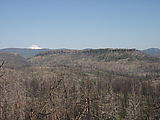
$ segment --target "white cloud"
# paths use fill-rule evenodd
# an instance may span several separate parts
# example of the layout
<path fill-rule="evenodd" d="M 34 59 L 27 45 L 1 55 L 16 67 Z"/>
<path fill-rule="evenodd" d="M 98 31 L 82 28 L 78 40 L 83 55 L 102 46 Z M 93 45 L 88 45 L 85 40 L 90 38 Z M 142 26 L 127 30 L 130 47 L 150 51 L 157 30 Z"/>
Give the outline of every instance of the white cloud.
<path fill-rule="evenodd" d="M 43 49 L 37 45 L 33 45 L 27 48 L 31 49 Z"/>

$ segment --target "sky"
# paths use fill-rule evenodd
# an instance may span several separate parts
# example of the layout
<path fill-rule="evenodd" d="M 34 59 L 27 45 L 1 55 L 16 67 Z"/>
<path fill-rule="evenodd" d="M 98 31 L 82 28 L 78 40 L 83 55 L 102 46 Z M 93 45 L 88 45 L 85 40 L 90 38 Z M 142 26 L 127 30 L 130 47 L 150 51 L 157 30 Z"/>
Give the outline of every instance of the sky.
<path fill-rule="evenodd" d="M 92 48 L 134 48 L 138 49 L 155 48 L 160 48 L 160 0 L 0 0 L 0 48 L 6 48 L 10 47 L 23 48 L 35 46 L 43 48 L 50 48 L 54 49 L 63 48 L 77 49 Z"/>

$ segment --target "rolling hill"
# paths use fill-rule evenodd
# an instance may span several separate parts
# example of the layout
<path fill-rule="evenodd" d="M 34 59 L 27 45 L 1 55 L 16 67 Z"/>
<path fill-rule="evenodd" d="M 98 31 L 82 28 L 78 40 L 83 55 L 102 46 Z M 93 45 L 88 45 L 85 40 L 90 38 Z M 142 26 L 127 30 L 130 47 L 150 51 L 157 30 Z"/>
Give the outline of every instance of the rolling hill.
<path fill-rule="evenodd" d="M 157 52 L 156 56 L 158 53 L 158 49 L 149 49 L 150 52 L 135 50 L 137 49 L 113 49 L 109 48 L 103 49 L 89 49 L 79 50 L 59 49 L 56 50 L 42 49 L 35 50 L 31 49 L 11 48 L 6 48 L 8 49 L 1 49 L 0 52 L 0 61 L 5 60 L 6 62 L 6 66 L 9 67 L 22 67 L 31 65 L 34 66 L 53 67 L 57 66 L 61 66 L 76 67 L 76 66 L 87 67 L 93 66 L 94 67 L 102 70 L 113 71 L 123 71 L 129 73 L 133 73 L 144 72 L 149 71 L 150 66 L 155 69 L 159 69 L 160 58 L 154 57 L 156 55 L 150 55 Z"/>
<path fill-rule="evenodd" d="M 20 54 L 14 53 L 10 53 L 0 52 L 0 62 L 1 64 L 4 60 L 4 66 L 2 67 L 13 68 L 20 68 L 30 66 L 30 63 L 24 58 L 19 55 Z"/>
<path fill-rule="evenodd" d="M 160 57 L 160 49 L 158 48 L 151 48 L 147 49 L 141 51 L 152 56 L 156 57 Z"/>
<path fill-rule="evenodd" d="M 149 69 L 150 66 L 154 66 L 155 69 L 159 69 L 159 67 L 160 59 L 146 54 L 141 52 L 141 51 L 134 49 L 92 49 L 88 50 L 52 50 L 45 52 L 40 53 L 38 54 L 34 57 L 30 59 L 29 60 L 33 66 L 38 66 L 49 67 L 60 66 L 77 67 L 75 66 L 87 67 L 91 67 L 101 69 L 101 70 L 112 71 L 116 72 L 117 71 L 121 71 L 127 73 L 137 73 L 141 72 L 145 73 L 150 70 Z"/>
<path fill-rule="evenodd" d="M 16 53 L 20 55 L 25 58 L 30 58 L 39 53 L 40 52 L 47 51 L 50 49 L 33 49 L 19 48 L 8 48 L 4 49 L 0 49 L 0 52 L 11 53 Z"/>

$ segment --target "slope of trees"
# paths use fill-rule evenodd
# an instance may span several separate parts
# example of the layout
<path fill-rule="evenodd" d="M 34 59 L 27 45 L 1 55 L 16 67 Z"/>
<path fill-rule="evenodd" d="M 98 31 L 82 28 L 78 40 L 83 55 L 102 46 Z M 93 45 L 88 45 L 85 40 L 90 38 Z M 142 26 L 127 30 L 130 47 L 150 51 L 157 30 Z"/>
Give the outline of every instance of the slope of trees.
<path fill-rule="evenodd" d="M 65 52 L 59 51 L 53 55 L 45 56 L 37 56 L 29 61 L 34 62 L 37 60 L 38 64 L 36 65 L 20 68 L 13 68 L 5 67 L 3 61 L 0 67 L 0 114 L 0 120 L 160 120 L 160 96 L 159 98 L 160 91 L 160 67 L 159 60 L 155 60 L 149 59 L 144 55 L 135 50 L 116 50 L 108 49 L 104 50 L 68 51 Z M 109 62 L 105 59 L 112 59 Z M 103 59 L 99 61 L 97 58 Z M 127 58 L 133 59 L 131 61 Z"/>
<path fill-rule="evenodd" d="M 4 75 L 0 79 L 0 119 L 3 120 L 155 120 L 160 118 L 159 114 L 160 108 L 159 98 L 158 96 L 160 89 L 159 81 L 150 80 L 144 79 L 137 79 L 137 77 L 132 76 L 132 78 L 127 77 L 123 77 L 103 71 L 98 71 L 94 68 L 68 68 L 64 67 L 44 68 L 36 67 L 38 68 L 28 68 L 21 70 L 2 69 Z M 121 82 L 117 82 L 121 77 Z"/>

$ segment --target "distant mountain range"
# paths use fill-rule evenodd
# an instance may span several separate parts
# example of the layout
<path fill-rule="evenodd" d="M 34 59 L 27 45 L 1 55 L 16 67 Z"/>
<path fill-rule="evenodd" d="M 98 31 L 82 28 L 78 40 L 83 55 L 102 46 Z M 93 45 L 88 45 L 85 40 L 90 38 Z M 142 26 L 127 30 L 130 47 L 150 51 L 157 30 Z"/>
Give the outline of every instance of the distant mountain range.
<path fill-rule="evenodd" d="M 18 54 L 23 57 L 26 58 L 30 58 L 40 53 L 46 52 L 54 49 L 34 49 L 20 48 L 6 48 L 4 49 L 0 49 L 0 52 L 10 53 L 14 53 Z M 160 49 L 158 48 L 151 48 L 143 50 L 140 51 L 146 54 L 148 54 L 155 57 L 160 57 Z M 86 48 L 88 49 L 83 49 L 86 50 L 91 50 L 91 48 Z M 58 49 L 61 50 L 68 50 L 66 49 Z"/>
<path fill-rule="evenodd" d="M 11 48 L 7 48 L 5 49 L 0 49 L 0 63 L 2 63 L 2 61 L 5 61 L 5 65 L 6 67 L 15 68 L 19 68 L 27 66 L 59 66 L 63 65 L 72 66 L 78 65 L 79 66 L 84 66 L 93 65 L 99 68 L 99 64 L 101 64 L 101 67 L 107 67 L 111 65 L 112 64 L 116 64 L 120 67 L 116 69 L 123 68 L 125 66 L 131 67 L 135 67 L 135 65 L 133 66 L 132 65 L 133 62 L 137 64 L 137 66 L 143 65 L 140 63 L 146 63 L 151 62 L 155 63 L 160 62 L 160 59 L 156 57 L 160 57 L 160 49 L 156 48 L 152 48 L 140 51 L 141 50 L 131 49 L 113 49 L 109 48 L 101 49 L 89 49 L 79 50 L 59 49 L 39 49 Z"/>
<path fill-rule="evenodd" d="M 158 48 L 151 48 L 143 50 L 142 51 L 142 52 L 150 55 L 156 57 L 160 57 L 160 49 Z"/>
<path fill-rule="evenodd" d="M 30 58 L 40 53 L 45 52 L 50 50 L 54 50 L 52 49 L 34 49 L 20 48 L 6 48 L 4 49 L 0 49 L 0 52 L 12 53 L 16 53 L 20 55 L 25 58 Z M 148 48 L 150 49 L 141 50 L 142 52 L 150 55 L 156 57 L 160 57 L 160 49 L 158 48 Z M 88 49 L 83 49 L 85 50 L 89 50 L 92 48 L 86 48 Z M 61 50 L 68 50 L 66 49 L 58 49 Z"/>
<path fill-rule="evenodd" d="M 0 53 L 1 52 L 5 53 L 3 52 L 8 53 L 16 53 L 20 55 L 25 58 L 30 58 L 34 56 L 40 52 L 48 51 L 50 49 L 34 49 L 20 48 L 7 48 L 5 49 L 0 49 Z"/>

